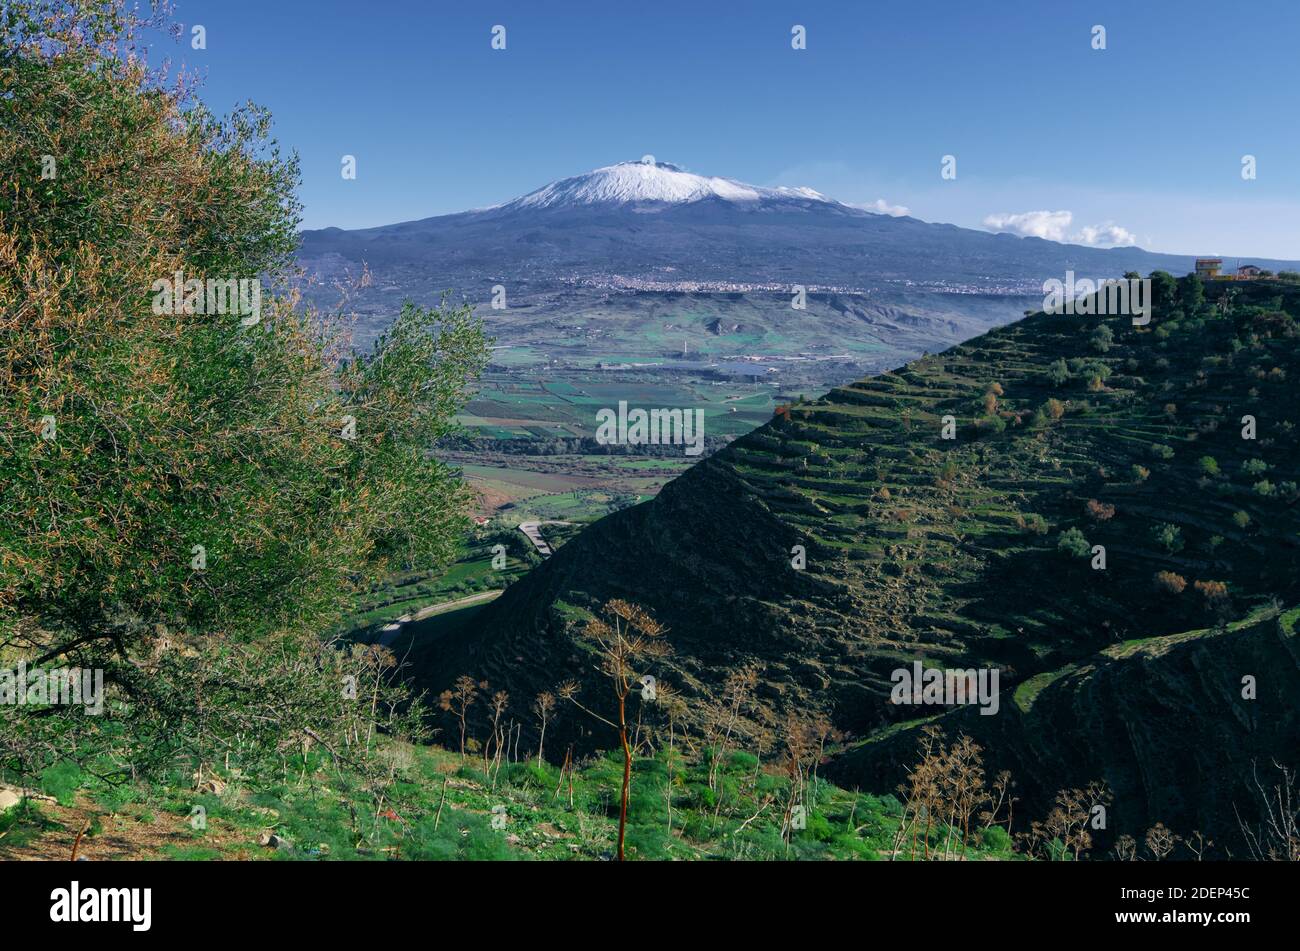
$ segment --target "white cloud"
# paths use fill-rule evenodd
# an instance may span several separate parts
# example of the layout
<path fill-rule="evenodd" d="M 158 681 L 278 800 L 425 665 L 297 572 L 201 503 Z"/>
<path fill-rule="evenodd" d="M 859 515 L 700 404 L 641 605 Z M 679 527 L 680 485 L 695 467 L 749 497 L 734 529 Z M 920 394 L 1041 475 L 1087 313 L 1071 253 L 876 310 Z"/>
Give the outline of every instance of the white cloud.
<path fill-rule="evenodd" d="M 1125 246 L 1132 246 L 1137 243 L 1136 235 L 1127 229 L 1110 222 L 1097 226 L 1085 226 L 1071 240 L 1077 243 L 1108 247 Z"/>
<path fill-rule="evenodd" d="M 1136 245 L 1136 235 L 1111 221 L 1096 225 L 1083 226 L 1073 233 L 1069 230 L 1074 217 L 1072 212 L 1067 210 L 1050 211 L 1041 210 L 1021 213 L 990 214 L 983 219 L 984 226 L 990 230 L 1026 236 L 1032 236 L 1063 243 L 1074 243 L 1100 247 L 1131 246 Z"/>
<path fill-rule="evenodd" d="M 907 216 L 909 212 L 909 208 L 905 206 L 891 204 L 882 199 L 878 199 L 873 203 L 864 207 L 868 210 L 879 213 L 895 217 Z"/>
<path fill-rule="evenodd" d="M 847 202 L 849 206 L 875 213 L 897 217 L 905 216 L 909 214 L 910 209 L 906 206 L 889 204 L 885 199 L 878 199 L 874 202 L 868 203 L 859 203 Z"/>
<path fill-rule="evenodd" d="M 1053 211 L 1040 210 L 1021 213 L 990 214 L 983 219 L 984 226 L 994 231 L 1041 238 L 1061 242 L 1066 240 L 1067 230 L 1073 219 L 1073 214 L 1069 210 Z"/>

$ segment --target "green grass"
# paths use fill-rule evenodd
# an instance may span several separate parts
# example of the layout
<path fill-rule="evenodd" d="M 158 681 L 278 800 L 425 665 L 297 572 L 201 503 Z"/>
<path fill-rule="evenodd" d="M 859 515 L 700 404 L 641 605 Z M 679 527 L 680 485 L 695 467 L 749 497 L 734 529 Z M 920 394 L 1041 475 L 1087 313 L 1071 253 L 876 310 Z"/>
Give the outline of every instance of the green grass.
<path fill-rule="evenodd" d="M 460 558 L 441 573 L 414 572 L 400 573 L 359 597 L 355 608 L 335 629 L 336 633 L 347 633 L 364 640 L 373 638 L 377 629 L 390 621 L 428 606 L 506 587 L 542 559 L 518 530 L 507 524 L 494 524 L 488 527 L 474 530 L 466 540 Z M 493 568 L 494 548 L 498 543 L 506 547 L 506 568 Z"/>
<path fill-rule="evenodd" d="M 131 816 L 180 832 L 182 841 L 159 844 L 156 857 L 177 860 L 252 858 L 317 861 L 404 859 L 419 860 L 608 860 L 616 849 L 622 759 L 614 753 L 583 762 L 568 781 L 554 765 L 529 759 L 486 769 L 477 756 L 384 740 L 370 752 L 390 769 L 394 780 L 377 810 L 358 777 L 318 753 L 288 757 L 284 779 L 253 790 L 233 774 L 221 796 L 187 793 L 179 773 L 171 785 L 133 786 Z M 805 788 L 806 827 L 792 831 L 789 843 L 781 836 L 788 783 L 777 763 L 763 764 L 750 754 L 734 751 L 720 764 L 711 786 L 707 757 L 694 760 L 664 749 L 634 761 L 626 844 L 630 860 L 746 859 L 751 860 L 873 860 L 886 858 L 902 811 L 895 799 L 845 791 L 821 779 L 810 779 Z M 53 826 L 32 806 L 0 818 L 0 857 L 14 857 Z M 993 835 L 971 852 L 971 857 L 1009 858 L 1009 845 Z M 104 803 L 108 794 L 101 781 L 82 775 L 83 801 Z M 272 833 L 292 845 L 280 850 L 258 845 L 262 833 Z M 206 810 L 206 828 L 192 829 L 189 818 L 196 804 Z M 117 810 L 123 809 L 120 792 L 113 794 Z"/>
<path fill-rule="evenodd" d="M 1071 664 L 1057 670 L 1045 672 L 1034 676 L 1019 684 L 1014 692 L 1013 699 L 1017 707 L 1023 712 L 1028 712 L 1032 707 L 1034 701 L 1041 691 L 1058 679 L 1071 673 L 1077 669 L 1076 665 Z"/>

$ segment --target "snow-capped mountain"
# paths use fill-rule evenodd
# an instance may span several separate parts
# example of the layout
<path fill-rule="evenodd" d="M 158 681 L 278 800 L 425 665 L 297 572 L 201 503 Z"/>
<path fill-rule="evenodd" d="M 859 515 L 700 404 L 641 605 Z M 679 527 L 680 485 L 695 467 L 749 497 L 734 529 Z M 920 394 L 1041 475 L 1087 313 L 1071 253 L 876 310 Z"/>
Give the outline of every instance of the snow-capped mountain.
<path fill-rule="evenodd" d="M 1160 269 L 1181 275 L 1193 269 L 1192 257 L 1153 254 L 1134 247 L 1103 249 L 973 230 L 876 213 L 842 203 L 808 188 L 764 188 L 727 178 L 690 173 L 670 163 L 622 162 L 560 180 L 494 207 L 353 231 L 332 228 L 303 232 L 300 258 L 307 271 L 320 278 L 307 293 L 323 306 L 333 306 L 333 284 L 368 269 L 372 279 L 350 302 L 364 316 L 364 340 L 383 327 L 404 301 L 435 302 L 443 292 L 485 306 L 499 286 L 507 289 L 510 305 L 487 316 L 516 333 L 529 313 L 567 319 L 597 311 L 604 322 L 643 305 L 665 308 L 665 324 L 674 324 L 683 294 L 710 301 L 721 324 L 755 326 L 753 317 L 729 318 L 761 303 L 807 339 L 832 341 L 855 337 L 895 344 L 919 327 L 927 336 L 903 339 L 914 351 L 962 338 L 1014 317 L 1043 299 L 1043 281 L 1065 279 L 1067 270 L 1092 279 Z M 788 301 L 795 285 L 807 289 L 808 309 L 792 311 Z"/>
<path fill-rule="evenodd" d="M 627 161 L 559 180 L 494 207 L 354 231 L 331 228 L 303 233 L 302 261 L 323 274 L 368 265 L 374 276 L 396 289 L 448 288 L 476 297 L 498 283 L 537 293 L 573 285 L 652 289 L 670 285 L 682 289 L 799 285 L 853 291 L 921 285 L 940 290 L 1038 293 L 1044 279 L 1064 276 L 1066 270 L 1097 277 L 1161 268 L 1183 274 L 1192 267 L 1192 258 L 1151 254 L 1135 247 L 1101 249 L 991 233 L 876 213 L 843 203 L 808 188 L 760 187 L 728 178 L 696 174 L 665 162 Z"/>
<path fill-rule="evenodd" d="M 754 186 L 726 178 L 697 175 L 669 163 L 644 161 L 624 162 L 554 182 L 514 200 L 487 210 L 516 211 L 532 209 L 556 209 L 600 205 L 682 205 L 713 199 L 738 204 L 754 204 L 762 202 L 816 203 L 845 207 L 810 188 L 773 188 Z"/>

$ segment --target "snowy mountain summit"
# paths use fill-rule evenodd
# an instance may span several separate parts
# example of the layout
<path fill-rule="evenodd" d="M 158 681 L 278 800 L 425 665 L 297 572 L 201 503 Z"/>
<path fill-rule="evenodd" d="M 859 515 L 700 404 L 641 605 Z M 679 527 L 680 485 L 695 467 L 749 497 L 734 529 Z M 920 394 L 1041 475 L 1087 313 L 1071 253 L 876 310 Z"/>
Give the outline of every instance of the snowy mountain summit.
<path fill-rule="evenodd" d="M 670 163 L 643 161 L 625 162 L 597 169 L 585 174 L 557 181 L 499 207 L 508 211 L 571 208 L 596 205 L 684 205 L 713 198 L 740 205 L 776 201 L 806 205 L 811 202 L 836 207 L 844 207 L 809 188 L 770 188 L 755 186 L 724 178 L 696 175 Z"/>
<path fill-rule="evenodd" d="M 406 296 L 436 296 L 449 287 L 476 294 L 505 283 L 549 307 L 575 293 L 635 290 L 712 293 L 721 288 L 804 285 L 853 292 L 902 287 L 935 287 L 945 296 L 920 323 L 945 328 L 923 338 L 922 347 L 986 325 L 990 302 L 950 303 L 953 293 L 1018 293 L 1041 299 L 1042 276 L 1060 273 L 1122 274 L 1126 271 L 1187 273 L 1193 258 L 1151 255 L 1136 248 L 1090 248 L 924 222 L 883 201 L 864 206 L 837 201 L 809 188 L 752 185 L 735 179 L 702 175 L 646 157 L 563 178 L 494 206 L 362 229 L 304 231 L 299 257 L 324 278 L 321 288 L 333 287 L 331 280 L 369 268 L 386 290 L 373 292 L 375 312 L 394 310 Z M 859 313 L 841 300 L 830 307 L 836 314 Z M 887 323 L 898 319 L 892 309 L 874 315 Z M 904 336 L 914 335 L 916 327 L 897 331 Z"/>

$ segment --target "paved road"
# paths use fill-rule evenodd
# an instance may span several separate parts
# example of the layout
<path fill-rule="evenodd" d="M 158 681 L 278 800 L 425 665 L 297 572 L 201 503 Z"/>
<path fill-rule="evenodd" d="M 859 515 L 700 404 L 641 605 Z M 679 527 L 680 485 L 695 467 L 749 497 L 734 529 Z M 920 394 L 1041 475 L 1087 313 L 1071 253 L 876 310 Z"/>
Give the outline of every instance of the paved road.
<path fill-rule="evenodd" d="M 554 552 L 543 538 L 538 527 L 545 525 L 569 525 L 573 523 L 565 521 L 531 521 L 521 523 L 518 527 L 528 538 L 544 558 L 548 558 Z"/>
<path fill-rule="evenodd" d="M 425 606 L 415 612 L 404 615 L 383 627 L 379 642 L 379 646 L 390 646 L 396 639 L 405 624 L 423 619 L 433 615 L 493 599 L 502 593 L 503 589 L 494 589 L 462 598 Z"/>

